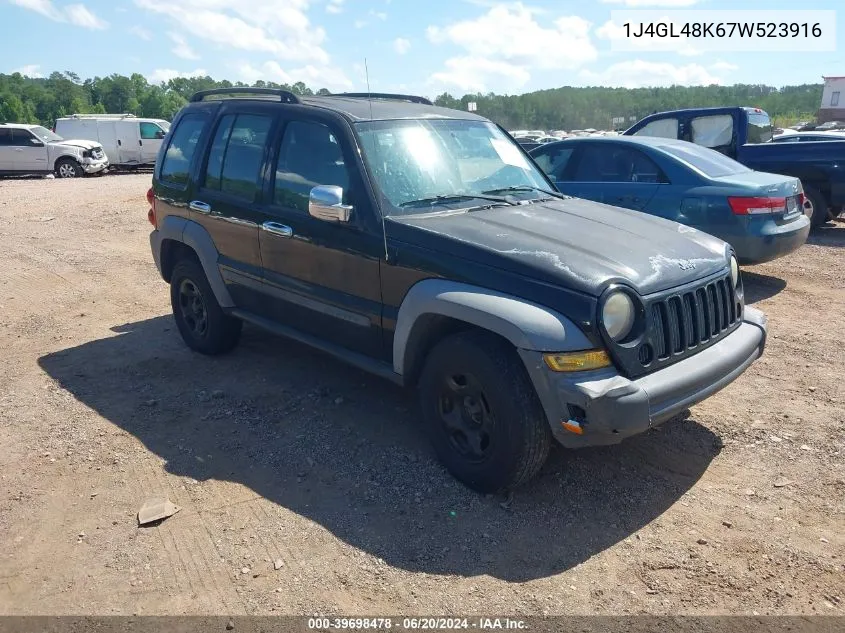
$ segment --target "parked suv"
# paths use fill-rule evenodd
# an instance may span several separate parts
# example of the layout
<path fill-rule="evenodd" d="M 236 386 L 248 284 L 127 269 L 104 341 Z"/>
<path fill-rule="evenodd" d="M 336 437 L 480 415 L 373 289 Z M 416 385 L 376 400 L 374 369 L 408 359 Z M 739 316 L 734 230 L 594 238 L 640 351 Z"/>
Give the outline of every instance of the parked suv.
<path fill-rule="evenodd" d="M 104 172 L 109 166 L 108 159 L 99 143 L 87 140 L 68 140 L 39 125 L 0 123 L 0 175 L 53 173 L 62 178 L 80 177 L 84 175 Z"/>
<path fill-rule="evenodd" d="M 202 354 L 221 354 L 235 348 L 244 321 L 314 346 L 363 369 L 418 390 L 424 422 L 439 457 L 453 475 L 477 491 L 507 491 L 529 480 L 544 464 L 553 437 L 567 448 L 611 444 L 665 422 L 730 383 L 763 353 L 767 330 L 764 315 L 745 305 L 737 261 L 726 242 L 671 221 L 559 194 L 544 174 L 504 130 L 475 114 L 436 107 L 418 96 L 346 94 L 302 98 L 283 91 L 236 88 L 197 93 L 176 118 L 159 155 L 149 193 L 152 253 L 162 276 L 169 284 L 174 317 L 186 345 Z"/>

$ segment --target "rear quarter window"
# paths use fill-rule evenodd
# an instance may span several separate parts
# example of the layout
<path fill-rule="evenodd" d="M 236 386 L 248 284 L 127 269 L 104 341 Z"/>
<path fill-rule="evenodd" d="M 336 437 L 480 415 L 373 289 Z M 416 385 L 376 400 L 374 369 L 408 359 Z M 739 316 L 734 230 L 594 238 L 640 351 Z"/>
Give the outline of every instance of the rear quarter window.
<path fill-rule="evenodd" d="M 177 185 L 186 185 L 189 180 L 193 161 L 195 153 L 208 119 L 205 114 L 195 113 L 189 113 L 182 117 L 172 135 L 170 143 L 163 157 L 160 174 L 160 180 Z"/>

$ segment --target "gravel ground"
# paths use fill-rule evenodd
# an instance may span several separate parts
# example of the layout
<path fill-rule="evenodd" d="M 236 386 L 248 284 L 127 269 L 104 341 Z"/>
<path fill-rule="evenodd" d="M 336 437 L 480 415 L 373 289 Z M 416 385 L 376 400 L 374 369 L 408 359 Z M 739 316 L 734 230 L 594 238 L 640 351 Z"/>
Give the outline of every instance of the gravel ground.
<path fill-rule="evenodd" d="M 473 495 L 444 472 L 424 440 L 412 395 L 301 346 L 247 327 L 242 345 L 230 357 L 210 359 L 189 353 L 170 318 L 167 286 L 157 277 L 148 247 L 145 196 L 149 174 L 73 180 L 0 180 L 0 347 L 4 350 L 0 389 L 0 614 L 432 614 L 504 613 L 517 614 L 842 614 L 845 609 L 845 497 L 842 315 L 845 311 L 844 225 L 829 227 L 791 257 L 744 271 L 749 300 L 769 315 L 772 334 L 767 355 L 734 384 L 692 410 L 692 416 L 614 447 L 555 453 L 537 480 L 510 499 Z M 156 527 L 138 528 L 135 513 L 149 496 L 168 496 L 182 511 Z"/>

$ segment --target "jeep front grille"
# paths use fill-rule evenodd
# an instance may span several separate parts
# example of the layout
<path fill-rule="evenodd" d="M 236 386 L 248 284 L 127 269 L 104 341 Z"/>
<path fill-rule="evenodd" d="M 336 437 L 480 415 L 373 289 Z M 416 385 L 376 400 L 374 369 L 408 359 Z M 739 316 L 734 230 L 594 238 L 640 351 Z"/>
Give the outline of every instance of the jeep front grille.
<path fill-rule="evenodd" d="M 658 299 L 651 303 L 648 319 L 654 356 L 658 361 L 668 359 L 675 355 L 682 355 L 720 337 L 725 332 L 737 324 L 741 317 L 741 306 L 738 302 L 729 275 L 699 287 Z M 649 356 L 641 355 L 641 361 Z"/>

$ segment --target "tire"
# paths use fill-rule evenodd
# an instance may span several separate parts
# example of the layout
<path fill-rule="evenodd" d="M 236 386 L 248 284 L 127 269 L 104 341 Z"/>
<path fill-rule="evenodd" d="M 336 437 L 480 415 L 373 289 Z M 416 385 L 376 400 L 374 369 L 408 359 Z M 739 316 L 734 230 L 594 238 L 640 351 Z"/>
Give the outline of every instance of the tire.
<path fill-rule="evenodd" d="M 438 458 L 454 477 L 469 487 L 481 493 L 496 493 L 505 492 L 524 484 L 534 477 L 546 461 L 551 445 L 551 433 L 545 414 L 525 369 L 515 351 L 508 343 L 489 333 L 474 331 L 455 334 L 438 343 L 427 357 L 418 385 L 423 419 Z"/>
<path fill-rule="evenodd" d="M 84 172 L 80 164 L 74 159 L 65 157 L 58 160 L 55 166 L 55 175 L 59 178 L 83 178 Z"/>
<path fill-rule="evenodd" d="M 825 224 L 829 220 L 828 206 L 822 194 L 816 189 L 806 185 L 804 189 L 805 199 L 805 212 L 810 218 L 812 228 L 817 228 Z"/>
<path fill-rule="evenodd" d="M 198 262 L 190 259 L 181 259 L 174 267 L 171 277 L 171 301 L 174 317 L 183 340 L 193 350 L 206 355 L 220 355 L 231 351 L 238 343 L 243 325 L 240 320 L 226 315 L 219 305 L 209 284 L 202 268 Z"/>

